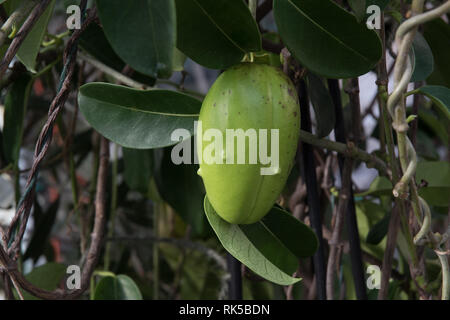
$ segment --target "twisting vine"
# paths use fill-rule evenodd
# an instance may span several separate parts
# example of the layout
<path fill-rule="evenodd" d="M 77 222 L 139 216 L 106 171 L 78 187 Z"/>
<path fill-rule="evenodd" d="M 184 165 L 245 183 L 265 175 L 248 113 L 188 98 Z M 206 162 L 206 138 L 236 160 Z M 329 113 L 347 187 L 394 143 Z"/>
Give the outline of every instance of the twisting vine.
<path fill-rule="evenodd" d="M 406 133 L 409 128 L 406 116 L 406 98 L 405 94 L 413 72 L 412 65 L 409 55 L 415 35 L 419 25 L 436 18 L 450 11 L 450 0 L 438 7 L 428 12 L 423 13 L 424 0 L 413 0 L 412 5 L 412 17 L 401 24 L 397 30 L 395 41 L 398 48 L 398 52 L 394 70 L 394 88 L 387 101 L 387 108 L 392 118 L 392 126 L 396 133 L 398 144 L 398 151 L 400 163 L 403 174 L 393 190 L 393 195 L 405 200 L 408 196 L 408 187 L 411 192 L 411 199 L 413 210 L 419 221 L 421 228 L 414 238 L 414 244 L 430 244 L 438 256 L 442 269 L 442 299 L 447 301 L 450 297 L 449 270 L 447 254 L 441 250 L 441 246 L 448 238 L 448 230 L 444 235 L 434 234 L 431 230 L 431 215 L 428 205 L 425 200 L 418 196 L 417 187 L 413 178 L 417 167 L 417 157 L 416 152 Z"/>

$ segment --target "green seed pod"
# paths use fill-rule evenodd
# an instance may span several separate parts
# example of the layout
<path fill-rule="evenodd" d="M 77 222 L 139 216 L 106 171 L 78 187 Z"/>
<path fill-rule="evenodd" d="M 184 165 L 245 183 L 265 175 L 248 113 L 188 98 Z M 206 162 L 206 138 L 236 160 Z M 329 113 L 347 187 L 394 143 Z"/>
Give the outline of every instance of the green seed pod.
<path fill-rule="evenodd" d="M 270 210 L 284 187 L 293 164 L 299 138 L 300 116 L 298 97 L 294 86 L 282 71 L 271 66 L 252 63 L 243 63 L 229 69 L 220 75 L 209 91 L 203 102 L 197 128 L 197 154 L 200 164 L 199 174 L 203 179 L 209 200 L 216 211 L 224 220 L 234 224 L 250 224 L 258 221 Z"/>

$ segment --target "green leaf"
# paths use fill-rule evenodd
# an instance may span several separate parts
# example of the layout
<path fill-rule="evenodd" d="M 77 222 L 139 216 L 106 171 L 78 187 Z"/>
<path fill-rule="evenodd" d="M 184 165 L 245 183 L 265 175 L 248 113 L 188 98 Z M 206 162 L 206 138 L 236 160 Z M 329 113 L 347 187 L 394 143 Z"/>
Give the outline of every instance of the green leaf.
<path fill-rule="evenodd" d="M 240 62 L 246 53 L 251 52 L 256 52 L 261 50 L 261 38 L 257 25 L 244 1 L 240 0 L 176 0 L 177 18 L 177 47 L 184 53 L 193 60 L 198 63 L 209 68 L 218 69 L 225 69 Z"/>
<path fill-rule="evenodd" d="M 21 144 L 22 142 L 24 118 L 27 108 L 28 101 L 31 90 L 32 78 L 27 74 L 22 74 L 11 86 L 5 100 L 4 122 L 3 135 L 3 145 L 5 158 L 8 162 L 15 163 L 18 161 Z"/>
<path fill-rule="evenodd" d="M 450 89 L 446 87 L 440 86 L 430 85 L 419 87 L 418 92 L 425 95 L 432 100 L 437 108 L 445 115 L 448 120 L 450 120 Z"/>
<path fill-rule="evenodd" d="M 389 2 L 389 0 L 366 0 L 366 10 L 367 12 L 367 8 L 372 5 L 376 5 L 380 7 L 381 11 L 383 11 Z"/>
<path fill-rule="evenodd" d="M 280 35 L 289 49 L 302 65 L 319 75 L 330 78 L 346 78 L 355 77 L 366 73 L 372 69 L 381 57 L 382 52 L 380 40 L 376 32 L 357 22 L 354 16 L 330 0 L 274 0 L 274 14 Z"/>
<path fill-rule="evenodd" d="M 176 33 L 176 27 L 175 6 L 173 0 L 140 0 L 128 1 L 126 5 L 120 0 L 97 0 L 97 7 L 99 16 L 107 38 L 118 55 L 128 64 L 137 71 L 155 78 L 159 75 L 165 77 L 169 76 L 172 71 L 173 48 L 175 47 Z"/>
<path fill-rule="evenodd" d="M 423 108 L 420 108 L 418 112 L 419 122 L 421 129 L 428 130 L 428 131 L 432 137 L 437 137 L 441 140 L 444 145 L 448 145 L 448 125 L 450 124 L 449 119 L 443 118 L 448 121 L 442 121 L 436 113 L 431 110 Z M 433 142 L 430 147 L 434 146 Z"/>
<path fill-rule="evenodd" d="M 381 220 L 372 227 L 367 235 L 366 240 L 368 244 L 378 245 L 383 239 L 387 234 L 390 220 L 391 214 L 388 212 Z"/>
<path fill-rule="evenodd" d="M 136 190 L 144 194 L 146 194 L 148 190 L 151 178 L 153 174 L 153 150 L 142 150 L 138 149 L 122 148 L 123 155 L 124 167 L 124 179 L 127 184 L 132 190 Z"/>
<path fill-rule="evenodd" d="M 106 38 L 103 30 L 97 23 L 90 23 L 80 36 L 79 41 L 79 46 L 91 56 L 100 62 L 121 73 L 126 65 L 118 55 L 116 54 Z M 129 76 L 133 79 L 147 85 L 152 86 L 155 84 L 156 79 L 133 70 Z"/>
<path fill-rule="evenodd" d="M 391 195 L 393 187 L 392 184 L 389 179 L 383 176 L 377 176 L 372 182 L 367 191 L 357 194 L 355 194 L 355 197 L 358 197 L 370 195 L 376 196 L 387 195 Z"/>
<path fill-rule="evenodd" d="M 257 274 L 262 277 L 268 280 L 281 285 L 288 285 L 300 281 L 300 279 L 289 276 L 295 271 L 298 265 L 297 255 L 309 254 L 314 251 L 317 245 L 317 241 L 311 233 L 314 233 L 310 229 L 306 231 L 307 226 L 300 226 L 301 222 L 297 224 L 292 216 L 281 209 L 275 207 L 268 213 L 268 217 L 256 223 L 248 225 L 242 225 L 230 224 L 219 217 L 210 203 L 207 197 L 205 197 L 204 209 L 208 220 L 222 244 L 227 251 Z M 310 248 L 306 249 L 295 247 L 299 244 L 303 245 L 306 243 Z"/>
<path fill-rule="evenodd" d="M 328 136 L 330 132 L 334 129 L 335 123 L 335 116 L 334 105 L 329 92 L 320 78 L 309 72 L 308 77 L 308 91 L 311 102 L 313 106 L 316 117 L 315 117 L 317 125 L 317 136 L 321 138 Z"/>
<path fill-rule="evenodd" d="M 413 43 L 412 47 L 413 63 L 413 73 L 410 81 L 413 82 L 422 81 L 428 78 L 429 75 L 433 72 L 434 64 L 434 60 L 432 51 L 424 37 L 420 33 L 416 33 Z"/>
<path fill-rule="evenodd" d="M 366 14 L 366 1 L 364 0 L 348 0 L 348 4 L 349 4 L 356 17 L 359 23 L 360 22 L 364 19 L 364 18 Z"/>
<path fill-rule="evenodd" d="M 55 0 L 53 0 L 35 24 L 29 33 L 24 40 L 19 49 L 17 53 L 18 58 L 26 67 L 29 71 L 35 73 L 36 58 L 39 52 L 41 44 L 44 38 L 45 34 L 47 30 L 47 26 L 52 15 L 55 4 Z"/>
<path fill-rule="evenodd" d="M 188 139 L 172 148 L 167 148 L 158 152 L 160 159 L 155 177 L 159 192 L 162 198 L 181 216 L 184 221 L 192 226 L 194 232 L 198 235 L 204 234 L 206 225 L 205 216 L 201 214 L 203 207 L 203 202 L 205 195 L 205 191 L 202 180 L 197 173 L 198 165 L 190 164 L 174 164 L 171 155 L 173 149 L 184 146 L 194 151 L 192 139 Z"/>
<path fill-rule="evenodd" d="M 450 88 L 450 65 L 448 62 L 448 53 L 450 50 L 450 25 L 441 19 L 436 19 L 424 24 L 424 36 L 428 43 L 433 53 L 434 59 L 434 70 L 430 77 L 427 80 L 427 84 L 432 85 L 442 85 Z"/>
<path fill-rule="evenodd" d="M 64 278 L 66 274 L 66 266 L 61 264 L 55 263 L 48 263 L 46 264 L 35 268 L 29 273 L 24 277 L 31 283 L 43 290 L 52 291 L 56 289 Z M 23 295 L 25 300 L 40 300 L 27 292 L 22 290 Z"/>
<path fill-rule="evenodd" d="M 51 230 L 54 224 L 59 207 L 60 202 L 58 196 L 57 200 L 50 204 L 50 205 L 46 212 L 41 212 L 41 209 L 36 200 L 33 213 L 34 219 L 34 224 L 33 233 L 26 251 L 23 257 L 23 261 L 29 258 L 33 259 L 35 263 L 42 254 L 46 248 Z"/>
<path fill-rule="evenodd" d="M 428 185 L 419 189 L 419 195 L 425 199 L 429 205 L 442 206 L 448 206 L 450 203 L 450 163 L 443 161 L 423 161 L 418 163 L 416 171 L 416 182 L 420 185 L 423 179 Z"/>
<path fill-rule="evenodd" d="M 372 228 L 380 221 L 381 221 L 386 214 L 386 212 L 381 205 L 375 203 L 367 200 L 363 200 L 361 201 L 357 201 L 355 205 L 358 224 L 358 228 L 359 234 L 361 239 L 366 239 Z M 383 239 L 380 243 L 376 244 L 371 244 L 364 241 L 361 242 L 362 249 L 368 252 L 381 259 L 383 256 L 384 250 L 386 243 L 386 239 Z"/>
<path fill-rule="evenodd" d="M 104 83 L 89 83 L 81 87 L 78 98 L 80 109 L 91 126 L 107 138 L 118 144 L 128 148 L 145 149 L 159 148 L 172 145 L 179 141 L 171 141 L 171 134 L 174 130 L 183 128 L 188 130 L 191 135 L 194 130 L 194 122 L 198 117 L 201 106 L 201 102 L 196 99 L 186 95 L 172 91 L 160 90 L 137 90 L 122 86 Z"/>
<path fill-rule="evenodd" d="M 275 207 L 262 219 L 262 224 L 275 236 L 298 258 L 305 258 L 314 255 L 318 247 L 318 241 L 317 237 L 310 227 L 306 225 L 281 208 Z"/>
<path fill-rule="evenodd" d="M 187 58 L 185 54 L 176 48 L 174 48 L 173 61 L 173 71 L 183 71 L 184 69 L 184 65 L 186 61 Z"/>
<path fill-rule="evenodd" d="M 139 289 L 133 280 L 129 277 L 125 275 L 119 275 L 115 276 L 107 276 L 102 278 L 98 283 L 95 289 L 93 300 L 142 300 L 142 295 Z"/>

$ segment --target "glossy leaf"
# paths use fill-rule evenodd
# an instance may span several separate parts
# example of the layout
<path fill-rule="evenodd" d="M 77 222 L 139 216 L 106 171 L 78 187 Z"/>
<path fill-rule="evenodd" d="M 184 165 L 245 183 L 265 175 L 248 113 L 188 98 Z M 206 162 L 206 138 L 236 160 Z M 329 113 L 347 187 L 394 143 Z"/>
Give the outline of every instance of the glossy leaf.
<path fill-rule="evenodd" d="M 386 214 L 386 212 L 381 205 L 375 203 L 367 200 L 362 200 L 355 203 L 356 212 L 358 224 L 358 228 L 359 234 L 361 239 L 366 239 L 372 228 L 380 221 L 381 221 Z M 380 243 L 376 244 L 370 244 L 365 241 L 361 241 L 361 245 L 362 249 L 372 254 L 380 259 L 383 257 L 384 249 L 386 243 L 386 239 L 383 239 Z"/>
<path fill-rule="evenodd" d="M 125 275 L 119 275 L 115 276 L 107 276 L 102 278 L 98 283 L 95 289 L 93 300 L 142 300 L 142 295 L 139 289 L 133 280 L 129 277 Z"/>
<path fill-rule="evenodd" d="M 100 62 L 117 71 L 122 72 L 126 64 L 114 51 L 107 39 L 102 28 L 97 23 L 90 23 L 81 35 L 79 39 L 79 47 L 85 51 Z M 149 86 L 153 86 L 156 80 L 156 79 L 133 70 L 129 76 L 133 79 Z"/>
<path fill-rule="evenodd" d="M 289 49 L 298 60 L 307 68 L 317 74 L 330 78 L 346 78 L 355 77 L 366 73 L 372 69 L 381 57 L 382 50 L 380 40 L 376 32 L 357 22 L 354 16 L 330 0 L 274 0 L 274 14 L 279 33 Z"/>
<path fill-rule="evenodd" d="M 413 72 L 410 82 L 424 81 L 433 71 L 434 65 L 434 60 L 432 51 L 424 37 L 419 33 L 417 33 L 414 39 L 412 47 L 413 63 Z"/>
<path fill-rule="evenodd" d="M 55 4 L 55 0 L 53 0 L 41 16 L 37 21 L 29 33 L 24 40 L 19 49 L 17 53 L 18 59 L 25 65 L 28 70 L 32 72 L 36 72 L 35 68 L 36 60 L 38 54 L 40 49 L 41 43 L 43 41 L 45 34 L 47 30 L 47 26 L 52 15 Z"/>
<path fill-rule="evenodd" d="M 366 0 L 366 10 L 369 6 L 374 5 L 375 5 L 379 6 L 382 11 L 384 10 L 389 2 L 389 0 Z"/>
<path fill-rule="evenodd" d="M 425 108 L 420 108 L 418 112 L 418 116 L 421 129 L 425 131 L 429 132 L 432 137 L 437 137 L 441 140 L 444 145 L 447 145 L 449 140 L 448 132 L 448 126 L 450 123 L 448 118 L 443 117 L 438 113 L 434 112 L 432 110 Z M 432 142 L 431 147 L 435 146 Z"/>
<path fill-rule="evenodd" d="M 432 100 L 438 109 L 445 115 L 448 120 L 450 120 L 450 89 L 446 87 L 440 86 L 428 85 L 418 88 L 418 92 L 423 94 Z"/>
<path fill-rule="evenodd" d="M 450 65 L 448 62 L 448 53 L 450 50 L 450 25 L 442 19 L 435 19 L 423 25 L 424 31 L 424 36 L 428 43 L 433 53 L 434 59 L 434 70 L 430 77 L 427 80 L 427 84 L 432 85 L 442 85 L 450 88 Z"/>
<path fill-rule="evenodd" d="M 419 186 L 423 181 L 427 183 L 426 187 L 419 188 L 419 195 L 425 199 L 429 205 L 444 206 L 448 206 L 450 203 L 450 163 L 443 161 L 423 161 L 418 163 L 416 171 L 416 181 Z"/>
<path fill-rule="evenodd" d="M 89 83 L 81 87 L 78 98 L 80 109 L 91 126 L 107 138 L 125 147 L 141 149 L 159 148 L 172 145 L 179 141 L 171 141 L 171 134 L 174 130 L 184 128 L 193 134 L 194 128 L 194 121 L 198 118 L 201 102 L 189 96 L 172 91 L 160 90 L 137 90 L 122 86 L 103 83 Z"/>
<path fill-rule="evenodd" d="M 50 204 L 49 208 L 44 212 L 40 211 L 42 210 L 36 201 L 33 212 L 34 218 L 34 224 L 33 233 L 30 240 L 28 247 L 23 256 L 24 261 L 29 258 L 33 259 L 34 262 L 36 262 L 46 248 L 51 230 L 55 222 L 56 217 L 58 212 L 60 202 L 58 197 L 58 199 Z"/>
<path fill-rule="evenodd" d="M 256 52 L 261 50 L 261 37 L 259 33 L 258 28 L 248 8 L 242 0 L 176 0 L 177 16 L 177 47 L 184 53 L 193 60 L 198 63 L 209 68 L 218 69 L 224 69 L 240 62 L 246 53 L 251 52 Z"/>
<path fill-rule="evenodd" d="M 55 263 L 48 263 L 41 266 L 35 268 L 29 273 L 25 277 L 26 279 L 37 287 L 44 290 L 51 291 L 56 289 L 64 278 L 66 274 L 66 266 L 61 264 Z M 23 290 L 22 291 L 25 300 L 41 300 L 35 297 Z"/>
<path fill-rule="evenodd" d="M 348 0 L 348 4 L 349 4 L 356 17 L 359 23 L 360 22 L 364 19 L 364 18 L 366 14 L 366 1 L 364 0 Z"/>
<path fill-rule="evenodd" d="M 321 138 L 327 136 L 334 129 L 335 123 L 335 116 L 334 105 L 329 92 L 320 78 L 309 72 L 308 77 L 308 91 L 311 102 L 313 106 L 316 117 L 317 129 L 317 136 Z"/>
<path fill-rule="evenodd" d="M 230 224 L 219 217 L 205 196 L 205 210 L 208 220 L 222 244 L 227 251 L 257 274 L 262 277 L 268 280 L 281 285 L 287 285 L 292 284 L 301 280 L 290 276 L 297 268 L 297 255 L 312 254 L 317 246 L 317 240 L 313 232 L 307 227 L 300 222 L 295 222 L 293 217 L 281 209 L 274 207 L 265 218 L 256 223 L 248 225 L 242 225 Z M 293 246 L 302 246 L 309 247 L 309 249 L 300 249 Z"/>
<path fill-rule="evenodd" d="M 140 0 L 128 1 L 126 5 L 120 0 L 97 0 L 97 7 L 99 16 L 107 38 L 117 54 L 128 64 L 136 70 L 142 73 L 156 78 L 158 74 L 164 77 L 170 75 L 172 66 L 173 48 L 175 47 L 176 35 L 176 29 L 175 6 L 173 0 Z"/>
<path fill-rule="evenodd" d="M 23 74 L 12 84 L 6 97 L 5 102 L 3 138 L 3 149 L 6 160 L 9 162 L 15 163 L 18 159 L 22 140 L 22 133 L 24 122 L 24 118 L 27 108 L 28 100 L 31 90 L 32 81 L 30 76 L 26 74 Z"/>
<path fill-rule="evenodd" d="M 173 207 L 186 223 L 190 224 L 196 234 L 201 235 L 205 230 L 206 221 L 204 215 L 200 214 L 203 210 L 203 202 L 205 195 L 205 191 L 202 180 L 197 173 L 198 165 L 190 164 L 174 164 L 171 156 L 172 150 L 176 150 L 181 146 L 191 147 L 190 150 L 194 151 L 192 139 L 188 139 L 171 148 L 167 148 L 163 150 L 157 150 L 160 157 L 158 168 L 155 170 L 156 174 L 156 182 L 162 198 Z"/>
<path fill-rule="evenodd" d="M 313 256 L 318 247 L 318 241 L 316 236 L 312 229 L 285 211 L 280 207 L 275 206 L 262 220 L 262 224 L 275 236 L 298 258 L 304 258 Z"/>
<path fill-rule="evenodd" d="M 148 190 L 151 178 L 153 174 L 153 154 L 152 150 L 144 150 L 124 148 L 122 150 L 123 154 L 124 166 L 124 177 L 125 181 L 130 188 L 130 189 L 142 192 L 144 194 L 146 194 Z"/>

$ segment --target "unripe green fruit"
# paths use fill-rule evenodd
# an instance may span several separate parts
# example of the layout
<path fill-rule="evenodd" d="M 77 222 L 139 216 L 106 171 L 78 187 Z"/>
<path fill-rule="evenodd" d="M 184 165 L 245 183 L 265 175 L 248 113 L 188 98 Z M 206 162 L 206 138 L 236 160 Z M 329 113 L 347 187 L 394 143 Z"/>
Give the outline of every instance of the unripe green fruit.
<path fill-rule="evenodd" d="M 210 89 L 203 102 L 199 118 L 201 129 L 197 128 L 197 154 L 200 160 L 199 175 L 203 178 L 208 198 L 217 213 L 225 220 L 234 224 L 249 224 L 259 221 L 271 208 L 277 199 L 285 184 L 293 164 L 299 138 L 300 116 L 298 97 L 294 86 L 282 71 L 271 66 L 252 63 L 245 63 L 233 67 L 221 74 Z M 257 141 L 256 147 L 257 161 L 250 164 L 249 147 L 250 138 L 245 136 L 245 164 L 238 164 L 237 139 L 234 137 L 234 157 L 227 151 L 227 129 L 256 129 Z M 274 156 L 271 152 L 273 141 L 271 141 L 271 129 L 279 129 L 279 165 L 261 163 L 261 152 L 269 157 Z M 208 129 L 218 129 L 222 134 L 223 151 L 209 152 L 216 139 L 212 138 L 208 139 L 205 135 Z M 261 129 L 267 129 L 267 149 L 261 149 Z M 205 160 L 211 159 L 223 159 L 223 164 L 208 164 Z M 260 174 L 263 167 L 266 171 L 266 175 Z M 234 164 L 227 164 L 228 160 Z M 205 155 L 211 154 L 211 158 Z"/>

